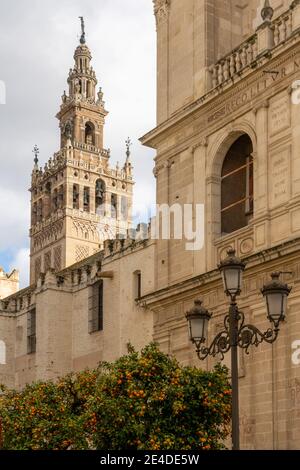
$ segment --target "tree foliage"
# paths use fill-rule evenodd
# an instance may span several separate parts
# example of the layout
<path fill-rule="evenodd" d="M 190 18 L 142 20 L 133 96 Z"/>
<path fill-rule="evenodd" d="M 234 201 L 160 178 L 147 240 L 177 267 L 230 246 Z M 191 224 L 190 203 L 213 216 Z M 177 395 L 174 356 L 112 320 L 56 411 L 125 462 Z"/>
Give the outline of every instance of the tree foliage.
<path fill-rule="evenodd" d="M 39 450 L 93 449 L 106 450 L 166 450 L 170 449 L 183 450 L 199 450 L 220 449 L 229 433 L 231 410 L 231 392 L 227 375 L 227 369 L 217 365 L 213 371 L 208 372 L 192 367 L 181 367 L 177 360 L 162 353 L 155 344 L 150 344 L 140 354 L 130 347 L 127 355 L 110 364 L 102 362 L 97 369 L 69 375 L 60 379 L 56 382 L 40 382 L 29 385 L 20 392 L 3 389 L 0 399 L 0 448 L 5 449 L 24 450 L 28 449 Z"/>

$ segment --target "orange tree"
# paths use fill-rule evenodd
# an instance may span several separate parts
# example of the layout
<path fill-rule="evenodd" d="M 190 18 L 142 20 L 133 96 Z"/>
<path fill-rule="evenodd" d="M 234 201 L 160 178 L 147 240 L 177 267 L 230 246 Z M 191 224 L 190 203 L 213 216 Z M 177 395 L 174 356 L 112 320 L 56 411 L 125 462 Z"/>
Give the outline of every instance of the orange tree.
<path fill-rule="evenodd" d="M 177 360 L 160 352 L 156 345 L 150 344 L 139 354 L 131 348 L 128 355 L 121 358 L 114 363 L 104 366 L 107 373 L 103 374 L 100 387 L 96 389 L 96 393 L 90 400 L 92 439 L 95 448 L 120 450 L 127 449 L 165 450 L 170 449 L 218 449 L 223 447 L 223 442 L 229 433 L 231 406 L 231 392 L 227 376 L 227 370 L 219 365 L 211 373 L 190 367 L 181 367 Z"/>
<path fill-rule="evenodd" d="M 41 382 L 28 386 L 21 392 L 4 390 L 0 397 L 1 447 L 5 449 L 79 449 L 122 450 L 128 449 L 163 450 L 173 449 L 180 450 L 206 450 L 223 448 L 223 443 L 230 431 L 231 393 L 226 369 L 218 365 L 213 371 L 207 372 L 191 367 L 182 367 L 176 360 L 162 353 L 155 344 L 151 344 L 138 353 L 130 346 L 128 354 L 111 364 L 101 363 L 97 369 L 70 375 L 55 382 Z"/>
<path fill-rule="evenodd" d="M 69 375 L 60 379 L 55 383 L 50 381 L 46 382 L 39 382 L 28 385 L 20 392 L 7 390 L 2 387 L 2 393 L 0 397 L 0 449 L 13 450 L 66 450 L 70 448 L 77 449 L 88 449 L 88 440 L 86 435 L 82 433 L 82 424 L 88 409 L 87 402 L 91 395 L 95 393 L 98 371 L 87 370 L 81 373 Z"/>

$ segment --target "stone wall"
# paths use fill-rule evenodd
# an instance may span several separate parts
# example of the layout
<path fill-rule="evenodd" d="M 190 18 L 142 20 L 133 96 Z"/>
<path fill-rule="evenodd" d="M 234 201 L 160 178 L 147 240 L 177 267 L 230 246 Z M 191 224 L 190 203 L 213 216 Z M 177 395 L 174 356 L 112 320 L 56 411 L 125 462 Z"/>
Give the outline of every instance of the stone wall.
<path fill-rule="evenodd" d="M 95 367 L 102 360 L 111 361 L 126 353 L 129 341 L 137 350 L 149 343 L 153 336 L 153 314 L 142 306 L 135 297 L 134 274 L 138 269 L 141 273 L 143 295 L 154 290 L 154 256 L 155 244 L 148 240 L 128 240 L 106 241 L 104 250 L 56 274 L 51 268 L 47 273 L 40 276 L 37 285 L 9 297 L 0 303 L 0 341 L 4 341 L 6 348 L 6 364 L 0 363 L 0 382 L 12 387 L 22 388 L 25 384 L 35 380 L 52 380 L 73 370 L 81 370 L 87 367 Z M 90 334 L 88 326 L 89 316 L 89 299 L 91 286 L 100 279 L 103 279 L 103 313 L 104 321 L 103 330 Z M 36 313 L 36 352 L 29 354 L 27 342 L 28 328 L 28 313 L 34 309 Z"/>

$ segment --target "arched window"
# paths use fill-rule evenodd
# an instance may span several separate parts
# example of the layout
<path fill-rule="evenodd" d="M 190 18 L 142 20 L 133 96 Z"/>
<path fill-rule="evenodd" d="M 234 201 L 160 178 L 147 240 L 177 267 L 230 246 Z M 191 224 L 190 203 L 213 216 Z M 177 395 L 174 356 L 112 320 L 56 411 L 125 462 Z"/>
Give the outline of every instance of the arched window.
<path fill-rule="evenodd" d="M 74 184 L 73 187 L 73 209 L 79 209 L 79 186 L 76 184 Z"/>
<path fill-rule="evenodd" d="M 113 218 L 117 218 L 118 204 L 118 198 L 117 194 L 112 193 L 111 196 L 111 217 Z"/>
<path fill-rule="evenodd" d="M 252 156 L 253 148 L 251 140 L 248 135 L 244 134 L 236 140 L 230 148 L 225 157 L 223 164 L 221 178 L 221 228 L 222 234 L 228 234 L 248 225 L 249 221 L 252 217 L 253 213 L 253 158 Z"/>
<path fill-rule="evenodd" d="M 104 181 L 100 179 L 99 178 L 96 182 L 95 191 L 95 207 L 96 213 L 99 213 L 100 215 L 104 215 L 105 193 L 106 189 L 106 187 Z"/>
<path fill-rule="evenodd" d="M 5 365 L 6 363 L 6 346 L 4 341 L 0 340 L 0 365 Z"/>
<path fill-rule="evenodd" d="M 95 145 L 95 130 L 94 126 L 91 122 L 87 122 L 85 126 L 85 143 L 91 145 Z"/>
<path fill-rule="evenodd" d="M 84 196 L 83 203 L 83 207 L 84 211 L 89 212 L 90 210 L 90 189 L 88 187 L 84 187 L 84 191 L 83 198 Z"/>

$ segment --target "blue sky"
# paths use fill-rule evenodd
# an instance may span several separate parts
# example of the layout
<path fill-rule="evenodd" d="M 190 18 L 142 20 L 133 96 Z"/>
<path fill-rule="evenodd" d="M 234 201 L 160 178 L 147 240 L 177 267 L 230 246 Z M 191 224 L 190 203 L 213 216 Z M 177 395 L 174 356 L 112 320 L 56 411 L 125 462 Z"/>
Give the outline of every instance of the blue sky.
<path fill-rule="evenodd" d="M 0 156 L 1 162 L 0 185 L 0 264 L 7 270 L 18 267 L 21 272 L 21 285 L 25 286 L 28 281 L 29 232 L 30 196 L 28 191 L 33 161 L 32 149 L 36 143 L 40 149 L 40 164 L 44 164 L 52 154 L 59 149 L 59 128 L 55 116 L 59 108 L 62 93 L 67 87 L 68 70 L 73 64 L 73 55 L 80 33 L 80 23 L 78 16 L 85 16 L 88 44 L 93 54 L 93 66 L 97 74 L 99 85 L 103 88 L 106 107 L 110 112 L 105 129 L 105 148 L 111 148 L 111 164 L 125 160 L 125 140 L 129 135 L 133 141 L 132 154 L 135 181 L 135 205 L 142 203 L 148 206 L 155 201 L 155 180 L 152 173 L 154 152 L 141 146 L 137 139 L 155 126 L 156 89 L 156 35 L 152 0 L 146 0 L 54 0 L 23 0 L 17 4 L 6 2 L 1 5 L 0 32 L 0 55 L 1 59 L 0 78 L 6 85 L 6 105 L 0 105 Z"/>

